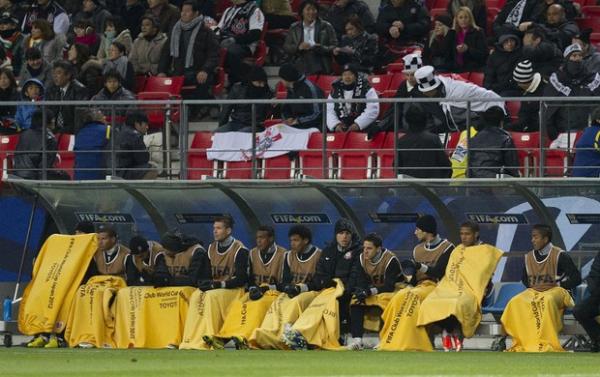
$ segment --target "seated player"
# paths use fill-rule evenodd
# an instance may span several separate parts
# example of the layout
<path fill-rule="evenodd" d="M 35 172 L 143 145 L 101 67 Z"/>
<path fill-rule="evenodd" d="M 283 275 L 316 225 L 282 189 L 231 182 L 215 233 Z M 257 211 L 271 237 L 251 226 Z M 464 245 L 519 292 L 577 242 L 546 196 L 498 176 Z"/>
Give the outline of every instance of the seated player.
<path fill-rule="evenodd" d="M 126 256 L 125 263 L 126 282 L 128 286 L 145 285 L 155 285 L 154 274 L 154 268 L 157 257 L 162 250 L 162 246 L 156 242 L 147 240 L 143 237 L 139 236 L 133 236 L 129 244 L 130 254 Z"/>
<path fill-rule="evenodd" d="M 244 295 L 244 289 L 248 282 L 248 251 L 241 241 L 234 238 L 232 234 L 234 223 L 232 218 L 228 216 L 221 216 L 214 219 L 213 230 L 214 240 L 209 246 L 207 255 L 210 261 L 211 275 L 205 280 L 199 281 L 198 286 L 199 290 L 194 293 L 190 300 L 190 309 L 187 315 L 183 337 L 180 349 L 199 349 L 203 350 L 224 348 L 224 341 L 216 336 L 221 329 L 230 305 Z"/>
<path fill-rule="evenodd" d="M 438 282 L 444 275 L 451 254 L 454 249 L 454 245 L 446 239 L 442 239 L 437 232 L 437 224 L 434 217 L 430 215 L 425 215 L 418 218 L 416 224 L 415 235 L 420 242 L 413 250 L 413 259 L 401 261 L 402 272 L 408 279 L 410 286 L 403 289 L 395 294 L 385 309 L 382 316 L 384 324 L 380 332 L 380 339 L 379 350 L 398 351 L 432 351 L 434 347 L 431 343 L 428 328 L 416 326 L 420 304 L 433 290 Z"/>
<path fill-rule="evenodd" d="M 350 350 L 359 350 L 363 348 L 364 317 L 370 307 L 376 306 L 384 311 L 395 290 L 395 284 L 401 273 L 400 264 L 393 252 L 382 247 L 382 238 L 373 232 L 365 237 L 363 244 L 363 250 L 359 260 L 361 262 L 355 265 L 356 286 L 353 295 L 354 300 L 351 305 L 351 331 L 352 339 L 349 343 L 346 348 Z"/>
<path fill-rule="evenodd" d="M 591 352 L 600 352 L 600 324 L 596 319 L 600 314 L 600 251 L 596 256 L 592 264 L 586 280 L 590 294 L 591 295 L 583 300 L 583 301 L 576 305 L 573 311 L 574 316 L 583 327 L 588 335 L 591 339 Z"/>
<path fill-rule="evenodd" d="M 161 239 L 161 243 L 163 250 L 156 258 L 156 264 L 154 276 L 154 286 L 188 286 L 197 287 L 200 281 L 208 280 L 211 275 L 207 253 L 200 243 L 196 238 L 184 235 L 180 230 L 171 230 L 163 235 Z"/>
<path fill-rule="evenodd" d="M 417 324 L 419 326 L 429 326 L 435 324 L 443 329 L 442 336 L 444 351 L 455 350 L 461 352 L 464 338 L 472 337 L 482 317 L 481 306 L 485 293 L 497 264 L 502 255 L 502 251 L 488 244 L 482 243 L 479 239 L 479 226 L 475 222 L 468 221 L 461 224 L 460 230 L 461 244 L 455 248 L 450 256 L 444 277 L 431 293 L 424 299 L 420 306 Z"/>
<path fill-rule="evenodd" d="M 552 230 L 548 225 L 542 224 L 533 225 L 531 236 L 533 250 L 526 254 L 522 282 L 528 289 L 513 297 L 508 303 L 501 318 L 502 323 L 506 333 L 514 339 L 510 351 L 525 352 L 543 352 L 564 351 L 558 338 L 558 334 L 562 328 L 562 316 L 565 309 L 575 306 L 569 291 L 581 283 L 581 275 L 571 258 L 562 250 L 552 244 Z"/>

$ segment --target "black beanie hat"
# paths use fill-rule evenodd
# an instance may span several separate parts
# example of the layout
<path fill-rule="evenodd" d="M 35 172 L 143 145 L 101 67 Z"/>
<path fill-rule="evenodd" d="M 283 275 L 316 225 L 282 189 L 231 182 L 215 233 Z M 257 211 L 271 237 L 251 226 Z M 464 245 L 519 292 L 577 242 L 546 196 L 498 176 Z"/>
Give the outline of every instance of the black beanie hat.
<path fill-rule="evenodd" d="M 293 82 L 299 81 L 302 77 L 302 75 L 294 65 L 290 63 L 286 63 L 280 67 L 279 73 L 279 77 L 286 81 Z"/>
<path fill-rule="evenodd" d="M 135 236 L 133 237 L 132 237 L 129 243 L 130 252 L 133 256 L 134 255 L 140 254 L 149 250 L 149 248 L 148 241 L 143 237 L 139 236 Z"/>
<path fill-rule="evenodd" d="M 452 28 L 453 19 L 447 14 L 440 14 L 434 17 L 434 22 L 437 21 L 445 25 L 450 28 Z"/>
<path fill-rule="evenodd" d="M 76 233 L 78 231 L 82 233 L 88 234 L 95 233 L 95 228 L 92 222 L 86 221 L 81 221 L 76 225 L 75 229 Z"/>
<path fill-rule="evenodd" d="M 354 227 L 352 223 L 348 220 L 344 218 L 338 220 L 335 224 L 334 229 L 335 227 L 335 234 L 341 233 L 343 231 L 347 231 L 351 233 L 354 233 Z"/>
<path fill-rule="evenodd" d="M 169 251 L 176 253 L 183 252 L 186 248 L 183 239 L 183 235 L 180 231 L 176 230 L 172 230 L 167 232 L 162 236 L 161 241 L 161 245 Z"/>
<path fill-rule="evenodd" d="M 423 231 L 424 232 L 433 234 L 437 234 L 437 226 L 436 221 L 434 217 L 430 215 L 424 215 L 420 217 L 419 217 L 416 222 L 416 227 Z"/>

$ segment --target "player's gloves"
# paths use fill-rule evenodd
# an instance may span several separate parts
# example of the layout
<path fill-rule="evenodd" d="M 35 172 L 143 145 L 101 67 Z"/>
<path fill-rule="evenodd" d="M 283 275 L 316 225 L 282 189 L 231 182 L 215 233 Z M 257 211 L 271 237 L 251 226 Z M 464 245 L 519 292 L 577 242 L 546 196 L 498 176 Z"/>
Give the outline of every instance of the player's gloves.
<path fill-rule="evenodd" d="M 284 286 L 284 292 L 291 298 L 295 297 L 296 296 L 300 293 L 300 287 L 296 285 L 291 284 Z"/>
<path fill-rule="evenodd" d="M 353 296 L 359 303 L 364 304 L 366 300 L 369 295 L 369 291 L 367 289 L 361 288 L 355 288 L 353 295 Z"/>
<path fill-rule="evenodd" d="M 261 297 L 262 299 L 263 294 L 262 290 L 258 287 L 254 286 L 250 286 L 248 290 L 249 294 L 249 298 L 254 301 L 259 300 Z"/>

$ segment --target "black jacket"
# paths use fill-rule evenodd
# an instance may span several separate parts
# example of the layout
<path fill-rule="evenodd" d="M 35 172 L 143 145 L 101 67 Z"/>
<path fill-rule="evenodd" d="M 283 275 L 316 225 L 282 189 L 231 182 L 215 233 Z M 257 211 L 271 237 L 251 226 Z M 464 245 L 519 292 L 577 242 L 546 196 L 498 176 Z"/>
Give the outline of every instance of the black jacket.
<path fill-rule="evenodd" d="M 376 28 L 377 32 L 380 36 L 390 40 L 389 30 L 394 21 L 402 21 L 404 28 L 401 32 L 399 37 L 396 41 L 401 44 L 405 44 L 409 42 L 421 42 L 426 36 L 429 30 L 430 24 L 430 18 L 427 9 L 413 0 L 406 0 L 404 4 L 399 7 L 395 7 L 391 4 L 383 8 L 379 13 L 376 24 Z"/>
<path fill-rule="evenodd" d="M 72 80 L 65 94 L 61 99 L 61 88 L 54 85 L 51 85 L 47 90 L 45 99 L 49 101 L 79 101 L 88 100 L 90 97 L 87 88 L 77 80 Z M 63 128 L 56 131 L 67 133 L 75 133 L 80 125 L 80 117 L 76 117 L 81 111 L 75 107 L 77 106 L 69 105 L 61 105 L 57 106 L 53 106 L 52 109 L 56 115 L 57 123 L 57 127 L 59 127 L 58 120 L 60 112 L 64 120 Z"/>
<path fill-rule="evenodd" d="M 21 97 L 16 87 L 15 89 L 10 87 L 5 90 L 0 88 L 0 101 L 3 102 L 16 101 L 20 101 Z M 16 106 L 0 106 L 0 118 L 6 117 L 14 119 L 16 111 Z"/>
<path fill-rule="evenodd" d="M 579 34 L 579 28 L 575 22 L 571 21 L 566 21 L 558 25 L 550 25 L 545 23 L 538 25 L 545 31 L 548 40 L 556 44 L 560 50 L 564 50 L 568 46 L 570 45 L 573 37 Z"/>
<path fill-rule="evenodd" d="M 41 128 L 31 128 L 21 132 L 16 149 L 14 160 L 14 174 L 25 179 L 41 179 L 43 166 L 42 141 L 43 136 Z M 46 167 L 50 168 L 54 167 L 57 153 L 57 141 L 50 131 L 47 131 L 46 138 Z"/>
<path fill-rule="evenodd" d="M 463 53 L 463 61 L 462 65 L 458 63 L 457 58 L 458 53 L 456 49 L 457 43 L 456 38 L 458 33 L 454 30 L 449 30 L 447 36 L 451 44 L 452 60 L 453 61 L 452 72 L 482 71 L 486 64 L 488 52 L 485 35 L 483 29 L 468 29 L 464 42 L 468 47 L 467 51 Z"/>
<path fill-rule="evenodd" d="M 346 293 L 352 292 L 355 278 L 351 275 L 353 271 L 353 266 L 358 262 L 358 258 L 362 251 L 361 239 L 354 226 L 349 220 L 342 218 L 335 223 L 335 229 L 341 228 L 342 224 L 344 228 L 352 228 L 352 241 L 350 246 L 344 250 L 340 250 L 334 236 L 334 240 L 325 247 L 317 264 L 314 278 L 308 285 L 309 290 L 319 290 L 333 286 L 332 278 L 340 278 L 344 284 Z"/>
<path fill-rule="evenodd" d="M 600 297 L 600 251 L 596 256 L 593 262 L 589 273 L 586 279 L 587 285 L 588 283 L 588 288 L 590 292 L 593 297 Z"/>
<path fill-rule="evenodd" d="M 519 176 L 518 168 L 519 166 L 519 161 L 512 138 L 508 132 L 498 127 L 485 127 L 472 138 L 469 145 L 469 178 L 495 178 L 497 174 L 502 172 L 515 177 Z"/>
<path fill-rule="evenodd" d="M 539 101 L 526 101 L 526 97 L 542 97 L 547 83 L 544 79 L 540 79 L 540 82 L 535 90 L 528 92 L 522 94 L 523 100 L 520 107 L 518 115 L 518 120 L 511 127 L 512 130 L 522 132 L 530 132 L 539 131 Z"/>
<path fill-rule="evenodd" d="M 438 72 L 448 72 L 454 69 L 454 59 L 455 39 L 455 35 L 449 32 L 444 36 L 435 38 L 431 41 L 427 41 L 423 53 L 423 63 L 434 66 Z"/>
<path fill-rule="evenodd" d="M 508 31 L 512 31 L 517 30 L 515 26 L 511 24 L 507 24 L 506 21 L 508 16 L 513 9 L 521 0 L 509 0 L 502 8 L 496 17 L 493 23 L 492 27 L 494 35 L 498 36 Z M 533 17 L 534 9 L 540 1 L 538 0 L 528 0 L 525 5 L 525 7 L 521 18 L 518 23 L 533 21 Z"/>
<path fill-rule="evenodd" d="M 345 34 L 345 28 L 346 20 L 351 16 L 355 15 L 359 17 L 365 30 L 369 33 L 375 32 L 375 20 L 367 4 L 361 0 L 350 0 L 344 9 L 335 5 L 331 6 L 324 17 L 325 20 L 332 24 L 339 39 Z"/>
<path fill-rule="evenodd" d="M 141 20 L 142 16 L 146 13 L 146 9 L 140 1 L 132 6 L 123 5 L 121 9 L 120 14 L 125 24 L 125 28 L 130 30 L 133 40 L 140 34 L 141 30 Z"/>
<path fill-rule="evenodd" d="M 269 99 L 273 98 L 273 93 L 269 87 L 259 88 L 253 88 L 251 83 L 244 84 L 240 83 L 236 83 L 231 89 L 228 94 L 228 99 L 232 100 L 237 99 L 245 99 L 249 102 L 245 104 L 225 104 L 222 109 L 219 121 L 220 126 L 225 124 L 232 120 L 243 124 L 251 128 L 252 122 L 252 116 L 251 99 Z M 256 126 L 259 127 L 269 115 L 272 107 L 268 104 L 255 104 L 255 110 Z"/>
<path fill-rule="evenodd" d="M 117 175 L 123 177 L 130 176 L 131 172 L 130 169 L 147 167 L 150 157 L 149 153 L 143 139 L 143 135 L 135 129 L 125 125 L 118 134 L 116 142 L 116 147 L 120 152 L 116 152 L 117 170 Z"/>
<path fill-rule="evenodd" d="M 393 104 L 385 113 L 382 119 L 377 126 L 380 131 L 391 132 L 394 130 L 394 115 L 395 113 Z M 408 98 L 417 96 L 418 89 L 415 85 L 409 92 L 407 80 L 401 82 L 401 83 L 394 96 L 394 98 Z M 403 121 L 404 115 L 404 103 L 397 103 L 396 105 L 398 109 L 397 112 L 398 126 L 398 130 L 402 130 L 404 127 Z"/>
<path fill-rule="evenodd" d="M 424 130 L 419 132 L 411 132 L 411 131 L 398 140 L 398 174 L 408 175 L 417 178 L 451 178 L 450 162 L 441 143 L 439 136 L 428 131 Z M 423 149 L 433 149 L 426 151 Z"/>
<path fill-rule="evenodd" d="M 533 48 L 525 46 L 522 51 L 523 55 L 523 60 L 530 60 L 532 63 L 534 72 L 538 72 L 542 74 L 543 77 L 547 79 L 550 75 L 558 69 L 563 60 L 562 53 L 556 45 L 548 41 L 543 41 L 537 46 Z"/>
<path fill-rule="evenodd" d="M 550 6 L 555 4 L 559 4 L 563 7 L 565 12 L 565 16 L 567 20 L 572 20 L 578 16 L 578 11 L 574 5 L 572 0 L 554 0 L 550 5 L 545 1 L 541 1 L 537 3 L 533 9 L 532 13 L 532 17 L 533 21 L 538 23 L 542 23 L 546 22 L 546 14 L 547 10 Z"/>
<path fill-rule="evenodd" d="M 517 64 L 522 60 L 522 53 L 520 48 L 510 52 L 504 51 L 501 45 L 497 44 L 494 51 L 489 57 L 484 72 L 485 72 L 483 85 L 485 88 L 493 91 L 500 95 L 504 92 L 516 90 L 516 85 L 513 80 L 513 71 Z"/>
<path fill-rule="evenodd" d="M 293 118 L 298 120 L 298 125 L 294 126 L 297 128 L 306 129 L 314 127 L 322 130 L 322 115 L 323 117 L 322 106 L 319 104 L 316 103 L 312 104 L 284 104 L 281 111 L 283 119 Z M 292 88 L 288 88 L 287 95 L 287 99 L 317 99 L 324 98 L 324 94 L 320 88 L 306 78 L 304 78 L 294 83 Z"/>

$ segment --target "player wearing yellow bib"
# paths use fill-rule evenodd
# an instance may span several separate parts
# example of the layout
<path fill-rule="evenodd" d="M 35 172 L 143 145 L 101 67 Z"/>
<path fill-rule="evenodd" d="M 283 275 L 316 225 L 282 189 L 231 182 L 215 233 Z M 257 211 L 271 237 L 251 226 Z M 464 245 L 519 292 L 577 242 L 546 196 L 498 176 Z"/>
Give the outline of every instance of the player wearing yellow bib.
<path fill-rule="evenodd" d="M 363 245 L 363 251 L 359 258 L 359 263 L 355 264 L 355 270 L 356 284 L 353 295 L 354 301 L 350 308 L 351 318 L 351 334 L 352 338 L 346 348 L 350 350 L 359 350 L 363 348 L 362 338 L 364 331 L 364 317 L 368 306 L 374 305 L 376 300 L 377 296 L 389 292 L 393 292 L 395 288 L 395 284 L 401 273 L 399 261 L 392 251 L 383 248 L 381 237 L 375 233 L 371 233 L 364 238 Z"/>
<path fill-rule="evenodd" d="M 533 250 L 526 254 L 522 282 L 528 289 L 515 296 L 508 302 L 501 319 L 504 329 L 514 339 L 510 351 L 533 352 L 564 351 L 558 338 L 558 334 L 562 327 L 562 316 L 566 308 L 573 307 L 574 303 L 568 291 L 574 288 L 581 283 L 581 275 L 577 268 L 568 254 L 551 243 L 552 231 L 548 225 L 542 224 L 537 224 L 532 227 L 531 239 Z"/>
<path fill-rule="evenodd" d="M 200 243 L 200 241 L 193 237 L 185 235 L 180 230 L 172 230 L 165 233 L 161 238 L 161 244 L 163 249 L 157 256 L 154 277 L 154 286 L 188 286 L 197 287 L 200 281 L 205 281 L 211 278 L 210 263 L 206 252 Z"/>
<path fill-rule="evenodd" d="M 119 243 L 116 231 L 110 226 L 104 225 L 99 227 L 97 232 L 98 238 L 98 249 L 94 256 L 89 273 L 90 277 L 98 275 L 114 275 L 125 279 L 125 260 L 130 251 L 127 247 Z"/>
<path fill-rule="evenodd" d="M 133 236 L 129 243 L 130 254 L 126 256 L 125 263 L 126 281 L 128 286 L 155 285 L 154 272 L 157 258 L 163 247 L 157 242 L 147 240 L 143 237 L 139 236 Z"/>

